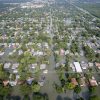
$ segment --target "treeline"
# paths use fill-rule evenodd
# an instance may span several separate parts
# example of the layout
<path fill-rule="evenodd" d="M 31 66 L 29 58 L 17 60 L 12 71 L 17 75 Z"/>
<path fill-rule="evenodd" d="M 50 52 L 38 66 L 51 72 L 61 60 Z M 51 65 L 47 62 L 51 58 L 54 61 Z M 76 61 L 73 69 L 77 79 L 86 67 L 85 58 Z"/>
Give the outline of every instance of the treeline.
<path fill-rule="evenodd" d="M 17 3 L 24 2 L 33 1 L 31 0 L 0 0 L 1 3 Z"/>
<path fill-rule="evenodd" d="M 1 2 L 0 3 L 0 12 L 7 10 L 8 7 L 12 7 L 11 6 L 10 4 L 5 4 Z"/>
<path fill-rule="evenodd" d="M 99 18 L 100 18 L 100 3 L 89 3 L 85 4 L 87 3 L 82 4 L 84 3 L 80 3 L 76 5 L 88 11 L 93 15 Z"/>

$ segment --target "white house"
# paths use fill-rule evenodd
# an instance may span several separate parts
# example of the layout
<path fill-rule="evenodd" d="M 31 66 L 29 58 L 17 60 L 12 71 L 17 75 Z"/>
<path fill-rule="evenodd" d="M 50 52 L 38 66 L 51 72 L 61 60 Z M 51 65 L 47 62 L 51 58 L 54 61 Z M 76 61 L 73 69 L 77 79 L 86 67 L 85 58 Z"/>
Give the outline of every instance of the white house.
<path fill-rule="evenodd" d="M 81 66 L 84 70 L 88 68 L 88 64 L 86 62 L 82 61 L 81 64 Z"/>
<path fill-rule="evenodd" d="M 6 69 L 10 68 L 11 64 L 12 63 L 5 63 L 4 65 L 4 69 Z"/>
<path fill-rule="evenodd" d="M 44 70 L 43 73 L 46 74 L 48 73 L 48 70 Z"/>
<path fill-rule="evenodd" d="M 17 81 L 9 81 L 9 84 L 12 86 L 16 86 L 17 85 Z"/>
<path fill-rule="evenodd" d="M 19 64 L 20 63 L 16 63 L 12 65 L 12 69 L 14 69 L 18 68 Z"/>
<path fill-rule="evenodd" d="M 0 50 L 0 56 L 3 56 L 5 52 L 1 52 Z"/>
<path fill-rule="evenodd" d="M 74 66 L 75 66 L 77 72 L 80 73 L 82 72 L 82 70 L 79 62 L 74 62 Z"/>
<path fill-rule="evenodd" d="M 40 67 L 41 71 L 42 70 L 46 68 L 46 64 L 41 64 Z"/>
<path fill-rule="evenodd" d="M 20 50 L 18 51 L 18 55 L 20 55 L 24 53 L 22 52 L 24 51 Z"/>
<path fill-rule="evenodd" d="M 19 73 L 18 72 L 18 69 L 14 69 L 13 72 L 15 74 Z"/>
<path fill-rule="evenodd" d="M 37 67 L 37 63 L 33 64 L 31 64 L 30 67 L 34 69 Z"/>

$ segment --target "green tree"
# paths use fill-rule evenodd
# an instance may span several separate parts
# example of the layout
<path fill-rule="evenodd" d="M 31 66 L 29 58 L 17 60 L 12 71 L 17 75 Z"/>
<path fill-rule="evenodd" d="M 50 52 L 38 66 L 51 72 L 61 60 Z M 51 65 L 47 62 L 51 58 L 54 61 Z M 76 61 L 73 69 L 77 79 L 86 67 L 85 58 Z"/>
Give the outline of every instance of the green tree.
<path fill-rule="evenodd" d="M 0 100 L 5 100 L 3 98 L 5 97 L 1 95 L 0 96 Z"/>
<path fill-rule="evenodd" d="M 22 94 L 25 95 L 27 95 L 31 93 L 32 91 L 30 86 L 26 84 L 22 84 L 24 85 L 20 85 L 20 89 Z"/>
<path fill-rule="evenodd" d="M 66 83 L 64 87 L 66 88 L 64 89 L 74 89 L 74 87 L 75 87 L 73 83 Z"/>
<path fill-rule="evenodd" d="M 8 73 L 4 71 L 3 66 L 3 64 L 0 64 L 0 79 L 4 79 L 2 80 L 7 79 L 8 79 Z"/>
<path fill-rule="evenodd" d="M 95 59 L 95 52 L 92 50 L 94 49 L 92 49 L 88 46 L 84 46 L 84 48 L 83 48 L 85 52 L 85 54 L 89 61 L 94 61 Z"/>
<path fill-rule="evenodd" d="M 85 100 L 81 97 L 77 99 L 75 100 Z"/>
<path fill-rule="evenodd" d="M 3 96 L 7 96 L 10 92 L 11 94 L 11 87 L 9 86 L 5 86 L 5 87 L 2 85 L 0 85 L 0 95 Z"/>
<path fill-rule="evenodd" d="M 81 88 L 78 84 L 74 89 L 74 92 L 78 94 L 79 93 L 81 92 Z"/>
<path fill-rule="evenodd" d="M 80 50 L 78 44 L 78 42 L 74 40 L 73 39 L 72 44 L 70 50 L 71 48 L 71 52 L 76 53 L 74 52 L 79 52 Z"/>
<path fill-rule="evenodd" d="M 43 96 L 40 94 L 34 94 L 33 96 L 33 100 L 45 100 Z"/>
<path fill-rule="evenodd" d="M 29 95 L 24 95 L 23 100 L 30 100 L 30 99 Z"/>
<path fill-rule="evenodd" d="M 91 93 L 95 93 L 96 91 L 96 87 L 94 86 L 90 86 L 89 89 L 90 94 Z"/>
<path fill-rule="evenodd" d="M 62 87 L 58 86 L 57 85 L 56 90 L 58 93 L 62 93 Z"/>
<path fill-rule="evenodd" d="M 35 92 L 35 93 L 40 91 L 40 85 L 38 84 L 32 84 L 32 91 Z"/>
<path fill-rule="evenodd" d="M 100 100 L 100 98 L 96 95 L 92 96 L 88 99 L 91 100 Z"/>

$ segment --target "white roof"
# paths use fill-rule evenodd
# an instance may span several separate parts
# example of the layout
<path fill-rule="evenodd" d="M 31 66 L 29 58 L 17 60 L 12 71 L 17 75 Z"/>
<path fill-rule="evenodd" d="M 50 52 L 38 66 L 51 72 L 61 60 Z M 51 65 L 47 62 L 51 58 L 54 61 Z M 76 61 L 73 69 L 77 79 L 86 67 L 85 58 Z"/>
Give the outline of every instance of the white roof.
<path fill-rule="evenodd" d="M 18 74 L 18 70 L 16 69 L 14 69 L 13 72 L 14 73 L 16 74 L 17 72 Z"/>
<path fill-rule="evenodd" d="M 46 74 L 48 73 L 48 70 L 44 70 L 43 73 Z"/>
<path fill-rule="evenodd" d="M 70 66 L 75 73 L 75 68 L 73 64 L 71 62 Z"/>
<path fill-rule="evenodd" d="M 22 52 L 24 51 L 20 50 L 18 51 L 18 55 L 20 55 L 24 53 Z"/>
<path fill-rule="evenodd" d="M 19 79 L 20 77 L 20 75 L 16 75 L 16 79 Z"/>
<path fill-rule="evenodd" d="M 4 54 L 4 52 L 0 52 L 0 56 L 3 56 Z"/>
<path fill-rule="evenodd" d="M 37 62 L 36 64 L 32 64 L 31 67 L 32 69 L 33 67 L 33 69 L 37 67 Z"/>
<path fill-rule="evenodd" d="M 10 67 L 11 65 L 11 63 L 5 63 L 4 66 L 5 69 Z"/>
<path fill-rule="evenodd" d="M 79 62 L 74 62 L 74 66 L 75 66 L 77 72 L 82 72 L 82 70 Z"/>
<path fill-rule="evenodd" d="M 46 68 L 46 64 L 41 64 L 40 67 L 41 70 Z"/>
<path fill-rule="evenodd" d="M 93 63 L 90 62 L 88 63 L 90 68 L 91 67 L 93 66 Z"/>
<path fill-rule="evenodd" d="M 15 86 L 17 83 L 17 81 L 11 81 L 8 83 L 12 86 Z"/>
<path fill-rule="evenodd" d="M 16 63 L 12 65 L 12 69 L 14 69 L 18 68 L 19 64 L 20 63 Z"/>

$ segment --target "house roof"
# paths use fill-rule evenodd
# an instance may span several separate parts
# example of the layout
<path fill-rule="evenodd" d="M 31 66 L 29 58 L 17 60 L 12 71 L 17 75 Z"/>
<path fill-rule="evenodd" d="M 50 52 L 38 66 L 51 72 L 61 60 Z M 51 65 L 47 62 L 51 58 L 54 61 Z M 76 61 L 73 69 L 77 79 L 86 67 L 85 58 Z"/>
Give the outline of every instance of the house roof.
<path fill-rule="evenodd" d="M 93 86 L 97 86 L 98 85 L 97 82 L 93 76 L 92 79 L 89 79 L 90 85 Z"/>
<path fill-rule="evenodd" d="M 79 84 L 78 83 L 75 78 L 71 78 L 71 81 L 75 86 Z"/>
<path fill-rule="evenodd" d="M 16 63 L 12 65 L 12 69 L 14 69 L 18 68 L 19 64 L 20 63 Z"/>
<path fill-rule="evenodd" d="M 4 66 L 5 69 L 10 67 L 11 65 L 11 63 L 5 63 Z"/>
<path fill-rule="evenodd" d="M 74 66 L 75 66 L 77 72 L 81 73 L 82 71 L 81 67 L 79 62 L 74 62 Z"/>
<path fill-rule="evenodd" d="M 91 86 L 97 86 L 98 85 L 96 81 L 97 80 L 90 79 L 89 81 Z"/>
<path fill-rule="evenodd" d="M 5 52 L 0 52 L 0 56 L 3 56 Z"/>
<path fill-rule="evenodd" d="M 40 67 L 40 69 L 45 69 L 46 68 L 46 64 L 41 64 Z"/>
<path fill-rule="evenodd" d="M 97 63 L 95 63 L 96 67 L 98 67 L 100 70 L 100 63 L 95 62 Z"/>
<path fill-rule="evenodd" d="M 90 62 L 88 63 L 89 67 L 92 67 L 93 65 L 94 64 Z"/>
<path fill-rule="evenodd" d="M 31 84 L 33 80 L 34 79 L 30 77 L 27 79 L 27 83 L 30 84 Z"/>
<path fill-rule="evenodd" d="M 75 68 L 73 64 L 71 63 L 70 62 L 70 66 L 75 73 Z"/>
<path fill-rule="evenodd" d="M 4 86 L 7 86 L 9 82 L 9 80 L 4 80 L 6 81 L 3 81 Z"/>
<path fill-rule="evenodd" d="M 17 72 L 18 74 L 18 70 L 16 69 L 14 69 L 13 72 L 14 73 L 16 74 Z"/>
<path fill-rule="evenodd" d="M 34 69 L 35 68 L 37 67 L 37 63 L 35 64 L 31 64 L 31 66 L 30 67 Z"/>
<path fill-rule="evenodd" d="M 80 80 L 80 86 L 86 86 L 85 77 L 80 78 L 81 82 Z"/>
<path fill-rule="evenodd" d="M 8 83 L 12 86 L 13 86 L 17 85 L 17 81 L 11 81 Z"/>
<path fill-rule="evenodd" d="M 82 63 L 81 61 L 81 65 L 83 69 L 87 69 L 88 65 L 87 63 L 83 61 Z"/>

